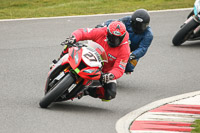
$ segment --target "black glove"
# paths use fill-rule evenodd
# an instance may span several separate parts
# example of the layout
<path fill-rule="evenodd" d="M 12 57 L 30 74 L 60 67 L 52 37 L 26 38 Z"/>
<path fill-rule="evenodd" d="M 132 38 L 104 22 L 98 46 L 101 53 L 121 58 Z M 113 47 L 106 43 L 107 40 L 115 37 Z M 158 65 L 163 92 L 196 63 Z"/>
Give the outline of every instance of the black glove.
<path fill-rule="evenodd" d="M 114 79 L 114 75 L 111 73 L 102 73 L 101 77 L 101 81 L 104 83 L 110 82 L 109 81 Z"/>
<path fill-rule="evenodd" d="M 129 62 L 131 60 L 137 59 L 136 58 L 135 54 L 131 53 L 129 58 Z"/>
<path fill-rule="evenodd" d="M 106 25 L 100 24 L 99 24 L 94 27 L 96 28 L 101 28 L 105 26 Z"/>
<path fill-rule="evenodd" d="M 74 43 L 76 43 L 76 39 L 75 36 L 71 36 L 67 38 L 66 39 L 65 41 L 60 44 L 62 45 L 66 45 L 70 47 L 73 46 Z"/>

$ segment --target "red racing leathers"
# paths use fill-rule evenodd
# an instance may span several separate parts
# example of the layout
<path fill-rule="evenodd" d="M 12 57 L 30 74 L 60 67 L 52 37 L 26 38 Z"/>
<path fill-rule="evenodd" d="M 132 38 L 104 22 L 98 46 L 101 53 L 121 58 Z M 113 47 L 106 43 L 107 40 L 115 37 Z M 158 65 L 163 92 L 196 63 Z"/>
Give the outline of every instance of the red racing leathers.
<path fill-rule="evenodd" d="M 72 35 L 74 35 L 76 39 L 76 42 L 86 40 L 92 40 L 97 43 L 101 45 L 105 50 L 107 54 L 108 58 L 108 63 L 105 63 L 102 71 L 105 73 L 111 73 L 116 77 L 113 79 L 117 79 L 120 78 L 123 74 L 125 70 L 126 65 L 128 61 L 130 53 L 129 42 L 128 44 L 129 35 L 127 31 L 126 34 L 122 42 L 119 46 L 114 48 L 109 46 L 107 42 L 107 27 L 102 27 L 104 28 L 85 29 L 79 29 L 73 32 Z"/>

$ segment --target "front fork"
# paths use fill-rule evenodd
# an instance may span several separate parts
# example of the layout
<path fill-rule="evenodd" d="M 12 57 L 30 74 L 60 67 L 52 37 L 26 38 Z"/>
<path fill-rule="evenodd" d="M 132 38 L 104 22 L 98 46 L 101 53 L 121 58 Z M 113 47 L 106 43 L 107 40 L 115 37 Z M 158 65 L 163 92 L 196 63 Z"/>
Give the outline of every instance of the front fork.
<path fill-rule="evenodd" d="M 71 69 L 71 66 L 70 69 L 72 70 L 71 73 L 73 73 L 75 79 L 76 79 L 75 83 L 71 85 L 72 86 L 68 89 L 68 93 L 71 93 L 72 91 L 72 94 L 75 88 L 79 90 L 76 95 L 75 97 L 77 97 L 85 91 L 83 90 L 87 90 L 87 89 L 93 82 L 93 80 L 85 79 L 84 79 L 77 74 L 76 72 Z M 69 67 L 68 69 L 67 67 L 64 71 L 66 72 L 70 72 Z M 71 99 L 73 99 L 72 97 Z"/>
<path fill-rule="evenodd" d="M 197 27 L 194 31 L 194 35 L 199 34 L 200 30 L 200 18 L 197 16 L 195 16 L 194 19 L 198 24 L 199 22 L 199 26 L 197 26 Z"/>
<path fill-rule="evenodd" d="M 86 90 L 87 90 L 89 86 L 93 83 L 93 80 L 85 79 L 84 79 L 77 74 L 71 67 L 70 65 L 68 66 L 64 69 L 64 73 L 67 74 L 65 73 L 70 73 L 74 76 L 75 80 L 75 84 L 74 82 L 69 88 L 67 92 L 64 92 L 66 93 L 62 96 L 61 97 L 66 100 L 69 99 L 73 100 L 76 96 L 77 97 L 79 98 L 80 94 L 83 94 L 85 89 Z M 68 95 L 69 94 L 71 95 Z"/>
<path fill-rule="evenodd" d="M 184 23 L 181 27 L 182 29 L 182 27 L 193 19 L 200 24 L 200 21 L 198 16 L 193 15 L 189 17 Z M 193 36 L 195 36 L 195 35 L 200 33 L 200 25 L 196 27 L 193 32 Z"/>

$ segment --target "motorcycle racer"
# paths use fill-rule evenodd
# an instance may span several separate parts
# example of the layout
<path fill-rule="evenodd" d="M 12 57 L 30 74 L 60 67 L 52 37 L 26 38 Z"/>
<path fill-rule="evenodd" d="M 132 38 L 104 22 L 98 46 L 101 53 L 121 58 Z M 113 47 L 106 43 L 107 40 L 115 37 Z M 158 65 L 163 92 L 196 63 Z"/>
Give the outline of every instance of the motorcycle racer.
<path fill-rule="evenodd" d="M 130 46 L 131 53 L 129 58 L 130 62 L 127 63 L 125 73 L 127 74 L 131 74 L 133 71 L 139 60 L 139 59 L 145 55 L 153 39 L 153 34 L 151 29 L 149 25 L 150 20 L 150 16 L 146 9 L 137 9 L 131 16 L 127 16 L 120 19 L 118 20 L 124 23 L 129 34 Z M 112 21 L 116 21 L 114 20 L 107 20 L 107 21 L 100 25 L 95 26 L 97 27 L 101 27 L 108 26 Z"/>
<path fill-rule="evenodd" d="M 124 24 L 119 21 L 113 21 L 106 27 L 90 29 L 89 28 L 79 29 L 73 32 L 71 36 L 65 40 L 65 44 L 68 44 L 68 48 L 70 43 L 71 44 L 75 43 L 79 41 L 88 40 L 92 40 L 97 43 L 101 45 L 105 50 L 107 54 L 108 58 L 108 62 L 104 63 L 102 71 L 103 72 L 101 77 L 99 82 L 103 85 L 100 87 L 96 87 L 94 88 L 90 87 L 85 94 L 88 94 L 93 97 L 97 98 L 97 97 L 103 100 L 110 100 L 116 97 L 116 83 L 117 85 L 116 79 L 119 79 L 123 74 L 125 70 L 125 67 L 128 61 L 130 53 L 128 40 L 129 36 L 129 35 Z M 66 47 L 63 52 L 62 51 L 61 57 L 68 52 L 68 50 L 67 45 Z"/>

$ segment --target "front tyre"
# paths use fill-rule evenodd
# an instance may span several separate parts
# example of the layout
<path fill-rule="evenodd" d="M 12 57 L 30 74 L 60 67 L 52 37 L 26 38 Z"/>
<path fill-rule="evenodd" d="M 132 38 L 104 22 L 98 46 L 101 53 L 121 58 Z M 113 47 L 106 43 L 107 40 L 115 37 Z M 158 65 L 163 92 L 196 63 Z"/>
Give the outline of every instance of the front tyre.
<path fill-rule="evenodd" d="M 190 21 L 183 26 L 175 35 L 172 41 L 172 44 L 173 42 L 174 46 L 178 46 L 185 42 L 185 41 L 189 39 L 190 35 L 193 34 L 194 29 L 200 24 L 193 19 L 190 20 L 192 21 Z"/>
<path fill-rule="evenodd" d="M 65 77 L 58 82 L 53 88 L 54 89 L 49 90 L 49 91 L 42 99 L 39 103 L 40 107 L 43 108 L 47 108 L 50 104 L 58 99 L 68 88 L 72 85 L 75 80 L 71 74 L 69 72 Z"/>

